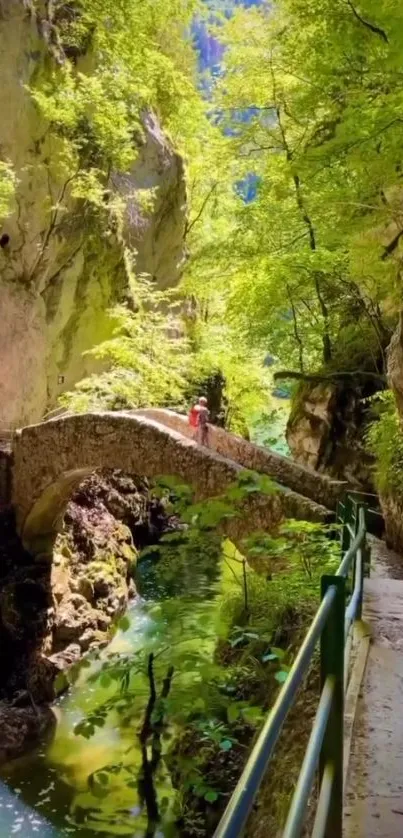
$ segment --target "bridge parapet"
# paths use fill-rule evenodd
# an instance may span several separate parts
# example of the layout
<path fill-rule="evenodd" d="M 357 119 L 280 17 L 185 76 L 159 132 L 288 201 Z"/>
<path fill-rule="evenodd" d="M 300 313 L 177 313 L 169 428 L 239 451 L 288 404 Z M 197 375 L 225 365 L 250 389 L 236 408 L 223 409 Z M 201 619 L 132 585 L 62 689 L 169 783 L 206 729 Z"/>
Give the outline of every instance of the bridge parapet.
<path fill-rule="evenodd" d="M 279 483 L 315 502 L 324 505 L 330 510 L 335 510 L 338 502 L 344 494 L 348 486 L 347 482 L 334 480 L 327 476 L 311 470 L 292 460 L 263 447 L 251 443 L 246 440 L 219 427 L 211 426 L 209 444 L 213 450 L 225 457 L 231 459 L 246 468 L 262 473 L 266 473 Z M 151 409 L 136 410 L 134 414 L 152 419 L 180 433 L 188 438 L 192 438 L 193 430 L 189 425 L 186 417 L 168 410 Z"/>

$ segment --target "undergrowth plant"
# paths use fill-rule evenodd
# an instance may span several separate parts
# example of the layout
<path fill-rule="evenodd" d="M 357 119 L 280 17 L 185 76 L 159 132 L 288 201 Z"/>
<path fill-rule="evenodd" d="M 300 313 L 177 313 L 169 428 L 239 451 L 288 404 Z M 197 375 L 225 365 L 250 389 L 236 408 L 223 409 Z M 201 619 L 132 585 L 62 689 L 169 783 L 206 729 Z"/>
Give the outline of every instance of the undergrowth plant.
<path fill-rule="evenodd" d="M 199 563 L 211 562 L 211 567 L 228 567 L 234 582 L 220 599 L 216 623 L 194 621 L 183 598 L 174 595 L 154 605 L 149 615 L 160 622 L 159 642 L 133 653 L 112 652 L 98 655 L 96 666 L 87 659 L 73 670 L 73 679 L 79 675 L 83 666 L 89 668 L 87 683 L 102 687 L 102 696 L 76 725 L 75 735 L 91 739 L 113 714 L 120 727 L 133 727 L 133 747 L 119 764 L 106 765 L 89 776 L 89 792 L 102 802 L 120 782 L 137 794 L 150 834 L 160 821 L 185 819 L 190 834 L 198 835 L 196 825 L 203 807 L 223 807 L 226 786 L 225 765 L 238 775 L 252 738 L 279 686 L 286 680 L 294 655 L 317 603 L 319 572 L 334 566 L 338 551 L 337 543 L 329 540 L 327 528 L 304 522 L 286 521 L 272 537 L 260 532 L 244 540 L 239 553 L 219 530 L 225 521 L 241 513 L 241 504 L 249 494 L 257 492 L 272 493 L 277 490 L 268 477 L 246 471 L 222 496 L 194 503 L 190 487 L 173 478 L 160 478 L 153 491 L 177 520 L 177 529 L 162 536 L 160 542 L 140 553 L 140 562 L 156 562 L 163 578 L 172 566 L 174 574 L 195 574 Z M 158 790 L 167 770 L 177 793 L 174 802 L 159 798 Z M 164 643 L 164 627 L 169 614 L 174 618 L 175 634 Z M 130 628 L 130 618 L 124 616 L 119 625 L 124 632 Z M 276 562 L 282 563 L 281 573 L 276 571 Z M 252 568 L 259 559 L 259 572 Z"/>

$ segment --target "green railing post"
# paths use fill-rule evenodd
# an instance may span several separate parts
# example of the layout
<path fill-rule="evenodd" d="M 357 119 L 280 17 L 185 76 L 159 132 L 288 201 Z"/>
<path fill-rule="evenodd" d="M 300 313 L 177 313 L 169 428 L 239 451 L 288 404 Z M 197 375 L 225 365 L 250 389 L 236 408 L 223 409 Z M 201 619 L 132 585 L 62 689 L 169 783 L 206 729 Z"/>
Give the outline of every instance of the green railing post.
<path fill-rule="evenodd" d="M 351 519 L 351 500 L 347 495 L 344 505 L 342 526 L 341 547 L 342 555 L 344 555 L 348 548 L 350 544 L 350 534 L 348 528 L 348 524 Z"/>
<path fill-rule="evenodd" d="M 367 536 L 368 530 L 368 523 L 369 511 L 364 506 L 364 511 L 366 527 L 366 531 L 363 543 L 362 544 L 362 550 L 363 572 L 363 577 L 368 578 L 370 577 L 370 571 L 371 549 L 368 544 L 368 540 Z"/>
<path fill-rule="evenodd" d="M 369 578 L 371 569 L 371 549 L 366 542 L 363 548 L 363 574 L 364 578 Z"/>
<path fill-rule="evenodd" d="M 357 501 L 353 500 L 354 516 L 354 532 L 356 537 L 358 532 L 360 523 L 360 511 L 362 504 Z M 357 564 L 358 552 L 357 550 L 354 556 L 352 565 L 351 584 L 351 589 L 350 593 L 354 592 L 357 579 Z M 359 614 L 357 614 L 358 619 L 361 619 L 361 604 L 363 587 L 362 572 L 362 566 L 361 564 L 360 597 L 358 607 Z M 346 595 L 348 592 L 346 589 Z"/>
<path fill-rule="evenodd" d="M 321 593 L 322 599 L 331 585 L 336 588 L 336 596 L 321 638 L 321 690 L 329 676 L 333 676 L 335 683 L 334 694 L 326 731 L 321 750 L 319 768 L 321 783 L 327 766 L 332 764 L 334 773 L 329 813 L 324 838 L 342 838 L 343 775 L 344 702 L 344 631 L 345 609 L 345 578 L 338 576 L 323 576 L 321 582 Z"/>
<path fill-rule="evenodd" d="M 354 620 L 361 620 L 362 616 L 363 597 L 364 583 L 364 551 L 362 547 L 358 547 L 355 563 L 355 575 L 358 571 L 357 570 L 359 567 L 360 577 L 358 581 L 359 589 L 359 594 L 355 611 Z M 355 586 L 355 577 L 354 579 L 354 588 Z"/>

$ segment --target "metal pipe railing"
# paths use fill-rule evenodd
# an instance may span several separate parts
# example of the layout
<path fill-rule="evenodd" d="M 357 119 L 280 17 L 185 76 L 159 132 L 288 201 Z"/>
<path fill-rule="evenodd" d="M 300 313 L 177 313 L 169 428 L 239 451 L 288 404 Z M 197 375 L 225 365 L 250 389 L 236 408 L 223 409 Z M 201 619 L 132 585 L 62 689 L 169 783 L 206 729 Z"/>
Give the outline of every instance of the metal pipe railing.
<path fill-rule="evenodd" d="M 228 838 L 240 835 L 252 807 L 254 800 L 263 778 L 270 758 L 296 694 L 308 667 L 332 606 L 336 593 L 335 588 L 330 588 L 322 601 L 285 683 L 264 725 L 224 814 L 214 834 L 214 838 Z"/>
<path fill-rule="evenodd" d="M 318 764 L 321 783 L 312 838 L 342 838 L 343 754 L 343 707 L 347 676 L 351 627 L 354 620 L 361 617 L 364 569 L 368 551 L 366 544 L 366 523 L 364 506 L 347 497 L 345 504 L 339 506 L 344 520 L 342 536 L 343 557 L 336 575 L 322 577 L 322 600 L 288 676 L 264 725 L 213 838 L 238 838 L 241 834 L 251 810 L 285 720 L 311 663 L 317 643 L 321 640 L 321 692 L 317 711 L 283 834 L 283 838 L 297 838 L 301 834 Z M 347 609 L 345 605 L 345 587 L 351 571 L 353 580 L 353 588 Z"/>
<path fill-rule="evenodd" d="M 327 826 L 328 814 L 330 806 L 334 779 L 334 769 L 332 764 L 328 763 L 325 768 L 320 789 L 318 802 L 315 820 L 311 838 L 324 838 Z"/>
<path fill-rule="evenodd" d="M 328 721 L 334 694 L 335 682 L 333 676 L 329 676 L 322 692 L 315 719 L 296 788 L 283 834 L 283 838 L 298 838 L 305 819 L 306 810 L 319 760 L 320 753 Z"/>

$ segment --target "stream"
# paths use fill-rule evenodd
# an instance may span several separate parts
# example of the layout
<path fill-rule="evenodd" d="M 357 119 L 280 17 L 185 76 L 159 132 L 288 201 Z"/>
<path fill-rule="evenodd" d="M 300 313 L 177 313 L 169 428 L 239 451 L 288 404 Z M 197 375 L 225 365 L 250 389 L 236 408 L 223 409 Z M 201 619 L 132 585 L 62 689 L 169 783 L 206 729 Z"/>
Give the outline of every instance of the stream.
<path fill-rule="evenodd" d="M 0 838 L 21 834 L 25 838 L 37 835 L 47 838 L 72 835 L 87 838 L 98 836 L 147 836 L 147 812 L 138 782 L 142 767 L 142 752 L 139 735 L 149 695 L 149 685 L 146 662 L 151 651 L 155 657 L 155 682 L 160 691 L 169 664 L 175 667 L 169 696 L 177 710 L 169 714 L 169 724 L 162 735 L 162 756 L 167 753 L 174 737 L 181 729 L 181 720 L 200 698 L 199 692 L 203 679 L 203 665 L 212 660 L 217 639 L 225 628 L 223 597 L 237 586 L 232 563 L 219 557 L 195 556 L 194 565 L 146 561 L 141 562 L 136 582 L 140 596 L 128 609 L 125 630 L 118 630 L 108 647 L 88 662 L 75 683 L 55 706 L 58 722 L 54 740 L 2 769 L 0 789 Z M 117 692 L 117 683 L 99 672 L 102 664 L 119 664 L 130 680 L 131 700 L 129 712 L 108 711 L 103 725 L 87 738 L 74 732 L 75 725 L 85 720 Z M 158 836 L 173 836 L 181 834 L 175 824 L 174 804 L 178 794 L 172 785 L 170 773 L 162 757 L 154 776 L 154 784 L 161 822 L 154 834 Z M 121 771 L 110 775 L 106 790 L 97 782 L 93 788 L 87 783 L 90 775 L 108 766 L 121 764 Z"/>

